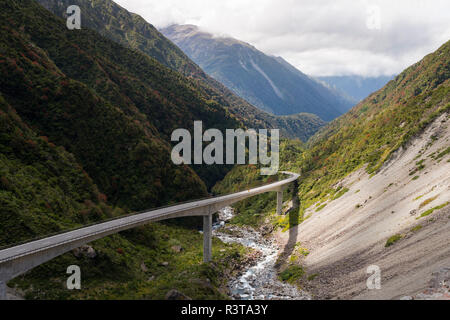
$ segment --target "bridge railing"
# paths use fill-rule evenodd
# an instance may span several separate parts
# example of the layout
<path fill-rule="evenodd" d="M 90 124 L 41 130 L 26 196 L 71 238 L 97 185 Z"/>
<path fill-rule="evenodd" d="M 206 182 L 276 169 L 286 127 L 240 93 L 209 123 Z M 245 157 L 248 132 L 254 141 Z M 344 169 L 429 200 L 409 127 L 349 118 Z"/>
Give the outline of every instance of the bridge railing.
<path fill-rule="evenodd" d="M 6 299 L 6 283 L 10 280 L 27 271 L 58 256 L 83 245 L 115 233 L 153 222 L 175 218 L 194 216 L 203 216 L 203 235 L 204 239 L 203 250 L 204 261 L 209 262 L 212 257 L 212 215 L 225 207 L 242 200 L 263 193 L 273 191 L 277 192 L 277 213 L 281 214 L 282 196 L 283 189 L 289 184 L 298 179 L 298 174 L 287 172 L 281 172 L 290 176 L 289 178 L 259 187 L 231 194 L 184 203 L 126 216 L 58 234 L 5 249 L 0 251 L 0 299 Z"/>

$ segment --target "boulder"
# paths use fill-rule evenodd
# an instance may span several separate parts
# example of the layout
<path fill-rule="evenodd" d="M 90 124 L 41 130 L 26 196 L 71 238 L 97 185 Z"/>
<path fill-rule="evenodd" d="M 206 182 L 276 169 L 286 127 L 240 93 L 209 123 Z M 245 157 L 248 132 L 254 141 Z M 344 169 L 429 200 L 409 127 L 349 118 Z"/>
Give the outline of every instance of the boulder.
<path fill-rule="evenodd" d="M 171 289 L 173 290 L 168 291 L 165 297 L 166 300 L 192 300 L 191 298 L 185 295 L 179 291 L 175 289 Z"/>
<path fill-rule="evenodd" d="M 170 248 L 174 251 L 174 252 L 179 253 L 184 250 L 183 249 L 180 245 L 175 245 Z"/>
<path fill-rule="evenodd" d="M 73 250 L 73 253 L 75 257 L 79 258 L 83 256 L 91 259 L 95 258 L 97 256 L 96 252 L 92 247 L 88 245 L 83 245 L 85 246 L 82 246 Z"/>

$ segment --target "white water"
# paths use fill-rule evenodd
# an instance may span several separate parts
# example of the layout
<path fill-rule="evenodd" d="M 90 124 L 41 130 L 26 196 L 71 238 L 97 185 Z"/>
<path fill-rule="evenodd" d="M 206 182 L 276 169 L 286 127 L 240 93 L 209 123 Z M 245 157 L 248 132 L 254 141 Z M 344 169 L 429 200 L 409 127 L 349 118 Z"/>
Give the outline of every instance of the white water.
<path fill-rule="evenodd" d="M 226 226 L 226 228 L 232 231 L 233 235 L 222 232 L 226 222 L 230 220 L 233 216 L 233 209 L 229 207 L 222 209 L 219 213 L 219 222 L 215 223 L 213 234 L 226 243 L 239 243 L 243 245 L 257 250 L 262 253 L 256 264 L 250 267 L 243 273 L 236 278 L 231 280 L 228 285 L 233 299 L 250 300 L 260 299 L 271 300 L 299 300 L 310 299 L 310 296 L 306 292 L 299 290 L 295 286 L 279 281 L 276 272 L 275 265 L 278 255 L 280 249 L 274 241 L 265 238 L 258 232 L 251 228 L 245 228 L 234 226 Z"/>

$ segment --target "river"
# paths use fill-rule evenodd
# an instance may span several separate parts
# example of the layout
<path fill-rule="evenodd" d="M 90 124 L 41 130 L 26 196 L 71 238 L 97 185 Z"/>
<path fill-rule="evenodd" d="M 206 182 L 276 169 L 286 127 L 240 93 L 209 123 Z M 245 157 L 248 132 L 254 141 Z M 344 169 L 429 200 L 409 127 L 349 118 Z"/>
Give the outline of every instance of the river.
<path fill-rule="evenodd" d="M 281 282 L 278 278 L 275 266 L 280 248 L 274 240 L 263 237 L 259 232 L 252 228 L 248 227 L 241 227 L 227 224 L 228 221 L 232 219 L 234 213 L 232 207 L 226 207 L 219 212 L 219 220 L 213 225 L 213 235 L 226 243 L 239 243 L 245 246 L 260 251 L 261 255 L 254 265 L 249 266 L 246 270 L 228 283 L 228 287 L 231 294 L 231 298 L 239 300 L 308 300 L 312 298 L 307 292 L 300 290 L 295 286 L 287 283 Z"/>

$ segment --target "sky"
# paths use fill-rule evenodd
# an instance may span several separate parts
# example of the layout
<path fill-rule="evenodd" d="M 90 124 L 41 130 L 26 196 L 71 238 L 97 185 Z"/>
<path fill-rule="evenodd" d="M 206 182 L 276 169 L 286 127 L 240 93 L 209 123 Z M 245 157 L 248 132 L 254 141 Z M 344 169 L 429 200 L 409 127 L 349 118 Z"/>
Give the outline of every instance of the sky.
<path fill-rule="evenodd" d="M 247 42 L 267 54 L 282 57 L 303 72 L 315 76 L 358 75 L 368 77 L 397 74 L 435 50 L 450 39 L 450 0 L 245 0 L 113 0 L 118 4 L 130 11 L 138 14 L 158 28 L 174 24 L 193 24 L 218 36 L 228 36 Z"/>

